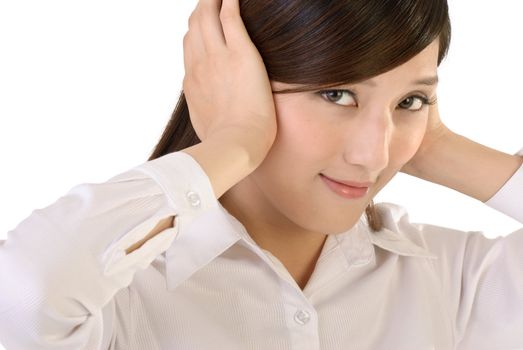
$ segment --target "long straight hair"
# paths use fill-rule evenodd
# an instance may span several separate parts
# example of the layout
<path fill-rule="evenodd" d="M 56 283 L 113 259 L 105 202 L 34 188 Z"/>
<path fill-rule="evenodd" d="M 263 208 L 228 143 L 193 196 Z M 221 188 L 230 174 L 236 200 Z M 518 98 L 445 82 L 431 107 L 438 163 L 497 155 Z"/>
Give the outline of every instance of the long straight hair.
<path fill-rule="evenodd" d="M 248 32 L 263 59 L 270 80 L 291 84 L 300 84 L 297 88 L 276 91 L 272 93 L 287 93 L 309 91 L 362 81 L 386 72 L 410 60 L 435 40 L 439 39 L 438 67 L 447 54 L 450 45 L 451 29 L 447 0 L 240 0 L 240 13 Z M 182 90 L 175 108 L 160 139 L 148 160 L 152 160 L 169 153 L 179 151 L 201 142 L 193 129 L 185 96 Z M 368 223 L 372 231 L 382 230 L 382 222 L 372 200 L 365 211 Z"/>

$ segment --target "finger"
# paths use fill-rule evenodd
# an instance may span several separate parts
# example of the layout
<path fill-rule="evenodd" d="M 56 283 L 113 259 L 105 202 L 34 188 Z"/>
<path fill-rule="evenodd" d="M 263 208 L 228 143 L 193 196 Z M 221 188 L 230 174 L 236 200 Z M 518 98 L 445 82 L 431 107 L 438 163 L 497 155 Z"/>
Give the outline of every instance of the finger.
<path fill-rule="evenodd" d="M 190 37 L 191 33 L 188 31 L 185 35 L 183 39 L 183 61 L 184 65 L 185 73 L 189 72 L 193 58 L 192 48 L 190 47 L 191 43 L 191 39 Z"/>
<path fill-rule="evenodd" d="M 201 20 L 201 2 L 198 2 L 194 10 L 189 18 L 189 32 L 191 33 L 189 42 L 194 54 L 196 55 L 200 54 L 204 54 L 206 53 L 200 24 Z"/>
<path fill-rule="evenodd" d="M 191 66 L 192 62 L 200 60 L 206 56 L 206 51 L 203 43 L 203 39 L 201 33 L 198 22 L 199 10 L 199 2 L 195 9 L 191 14 L 188 20 L 188 24 L 189 30 L 185 35 L 183 40 L 184 62 L 185 71 L 188 72 Z"/>
<path fill-rule="evenodd" d="M 211 53 L 225 46 L 225 39 L 222 28 L 222 25 L 219 18 L 219 14 L 221 5 L 221 0 L 199 0 L 199 14 L 200 18 L 199 23 L 200 31 L 202 35 L 204 45 L 208 53 Z"/>
<path fill-rule="evenodd" d="M 227 46 L 234 47 L 245 45 L 252 42 L 246 29 L 240 14 L 240 7 L 239 0 L 222 0 L 222 6 L 220 12 L 220 17 Z"/>

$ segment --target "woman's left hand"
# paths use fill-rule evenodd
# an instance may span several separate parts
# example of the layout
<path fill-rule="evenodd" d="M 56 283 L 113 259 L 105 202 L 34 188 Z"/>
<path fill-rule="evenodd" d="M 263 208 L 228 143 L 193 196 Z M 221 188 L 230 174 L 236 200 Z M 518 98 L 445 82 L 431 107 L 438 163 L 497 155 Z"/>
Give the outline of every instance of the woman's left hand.
<path fill-rule="evenodd" d="M 429 116 L 425 135 L 417 152 L 399 171 L 455 190 L 478 200 L 485 202 L 495 194 L 521 166 L 523 161 L 522 157 L 505 153 L 485 146 L 456 133 L 447 128 L 440 119 L 437 103 L 429 106 Z"/>
<path fill-rule="evenodd" d="M 434 105 L 429 105 L 429 113 L 426 131 L 422 142 L 416 154 L 402 167 L 401 172 L 414 176 L 420 177 L 424 170 L 428 170 L 430 167 L 430 162 L 431 158 L 434 159 L 431 155 L 437 147 L 437 144 L 450 137 L 453 133 L 441 120 L 439 113 L 437 101 Z"/>

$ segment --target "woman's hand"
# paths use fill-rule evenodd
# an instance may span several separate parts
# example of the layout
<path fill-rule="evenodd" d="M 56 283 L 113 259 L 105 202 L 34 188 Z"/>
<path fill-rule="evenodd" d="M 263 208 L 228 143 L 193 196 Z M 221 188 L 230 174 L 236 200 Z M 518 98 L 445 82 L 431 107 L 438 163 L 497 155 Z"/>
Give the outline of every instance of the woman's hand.
<path fill-rule="evenodd" d="M 222 135 L 227 138 L 232 134 L 249 143 L 245 147 L 256 150 L 256 157 L 265 157 L 273 143 L 277 132 L 276 114 L 271 87 L 265 66 L 259 53 L 250 38 L 240 16 L 239 0 L 217 0 L 200 0 L 189 19 L 189 29 L 184 38 L 184 57 L 185 75 L 183 83 L 184 92 L 188 105 L 192 124 L 198 137 L 203 141 L 211 136 Z"/>
<path fill-rule="evenodd" d="M 438 144 L 439 144 L 447 139 L 454 133 L 446 127 L 441 120 L 437 103 L 434 104 L 429 106 L 429 113 L 426 131 L 422 142 L 416 154 L 402 167 L 401 172 L 403 172 L 413 176 L 422 177 L 423 174 L 431 169 L 430 161 L 434 158 L 434 152 L 438 152 Z"/>
<path fill-rule="evenodd" d="M 485 202 L 493 196 L 522 165 L 523 159 L 517 156 L 504 153 L 480 144 L 453 132 L 446 127 L 440 119 L 437 104 L 430 106 L 428 123 L 425 136 L 417 152 L 411 160 L 402 167 L 401 171 L 428 181 L 448 187 L 480 201 Z"/>

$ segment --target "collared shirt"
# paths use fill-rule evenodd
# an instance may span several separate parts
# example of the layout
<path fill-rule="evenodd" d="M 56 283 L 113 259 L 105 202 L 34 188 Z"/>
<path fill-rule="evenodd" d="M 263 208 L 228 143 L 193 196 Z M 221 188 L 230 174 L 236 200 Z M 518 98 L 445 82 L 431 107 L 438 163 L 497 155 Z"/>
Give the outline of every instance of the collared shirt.
<path fill-rule="evenodd" d="M 280 261 L 253 241 L 243 225 L 220 204 L 204 171 L 192 157 L 181 150 L 144 163 L 101 183 L 79 184 L 46 208 L 35 210 L 0 242 L 0 341 L 8 350 L 81 349 L 155 350 L 188 349 L 300 349 L 414 350 L 445 349 L 523 349 L 523 228 L 503 237 L 488 239 L 480 232 L 465 232 L 431 225 L 410 223 L 405 208 L 392 204 L 376 204 L 385 224 L 383 230 L 371 233 L 364 215 L 348 232 L 328 236 L 313 273 L 304 289 L 300 288 Z M 523 222 L 523 165 L 487 204 Z M 175 227 L 164 230 L 127 256 L 125 250 L 145 237 L 160 219 L 176 215 Z"/>

